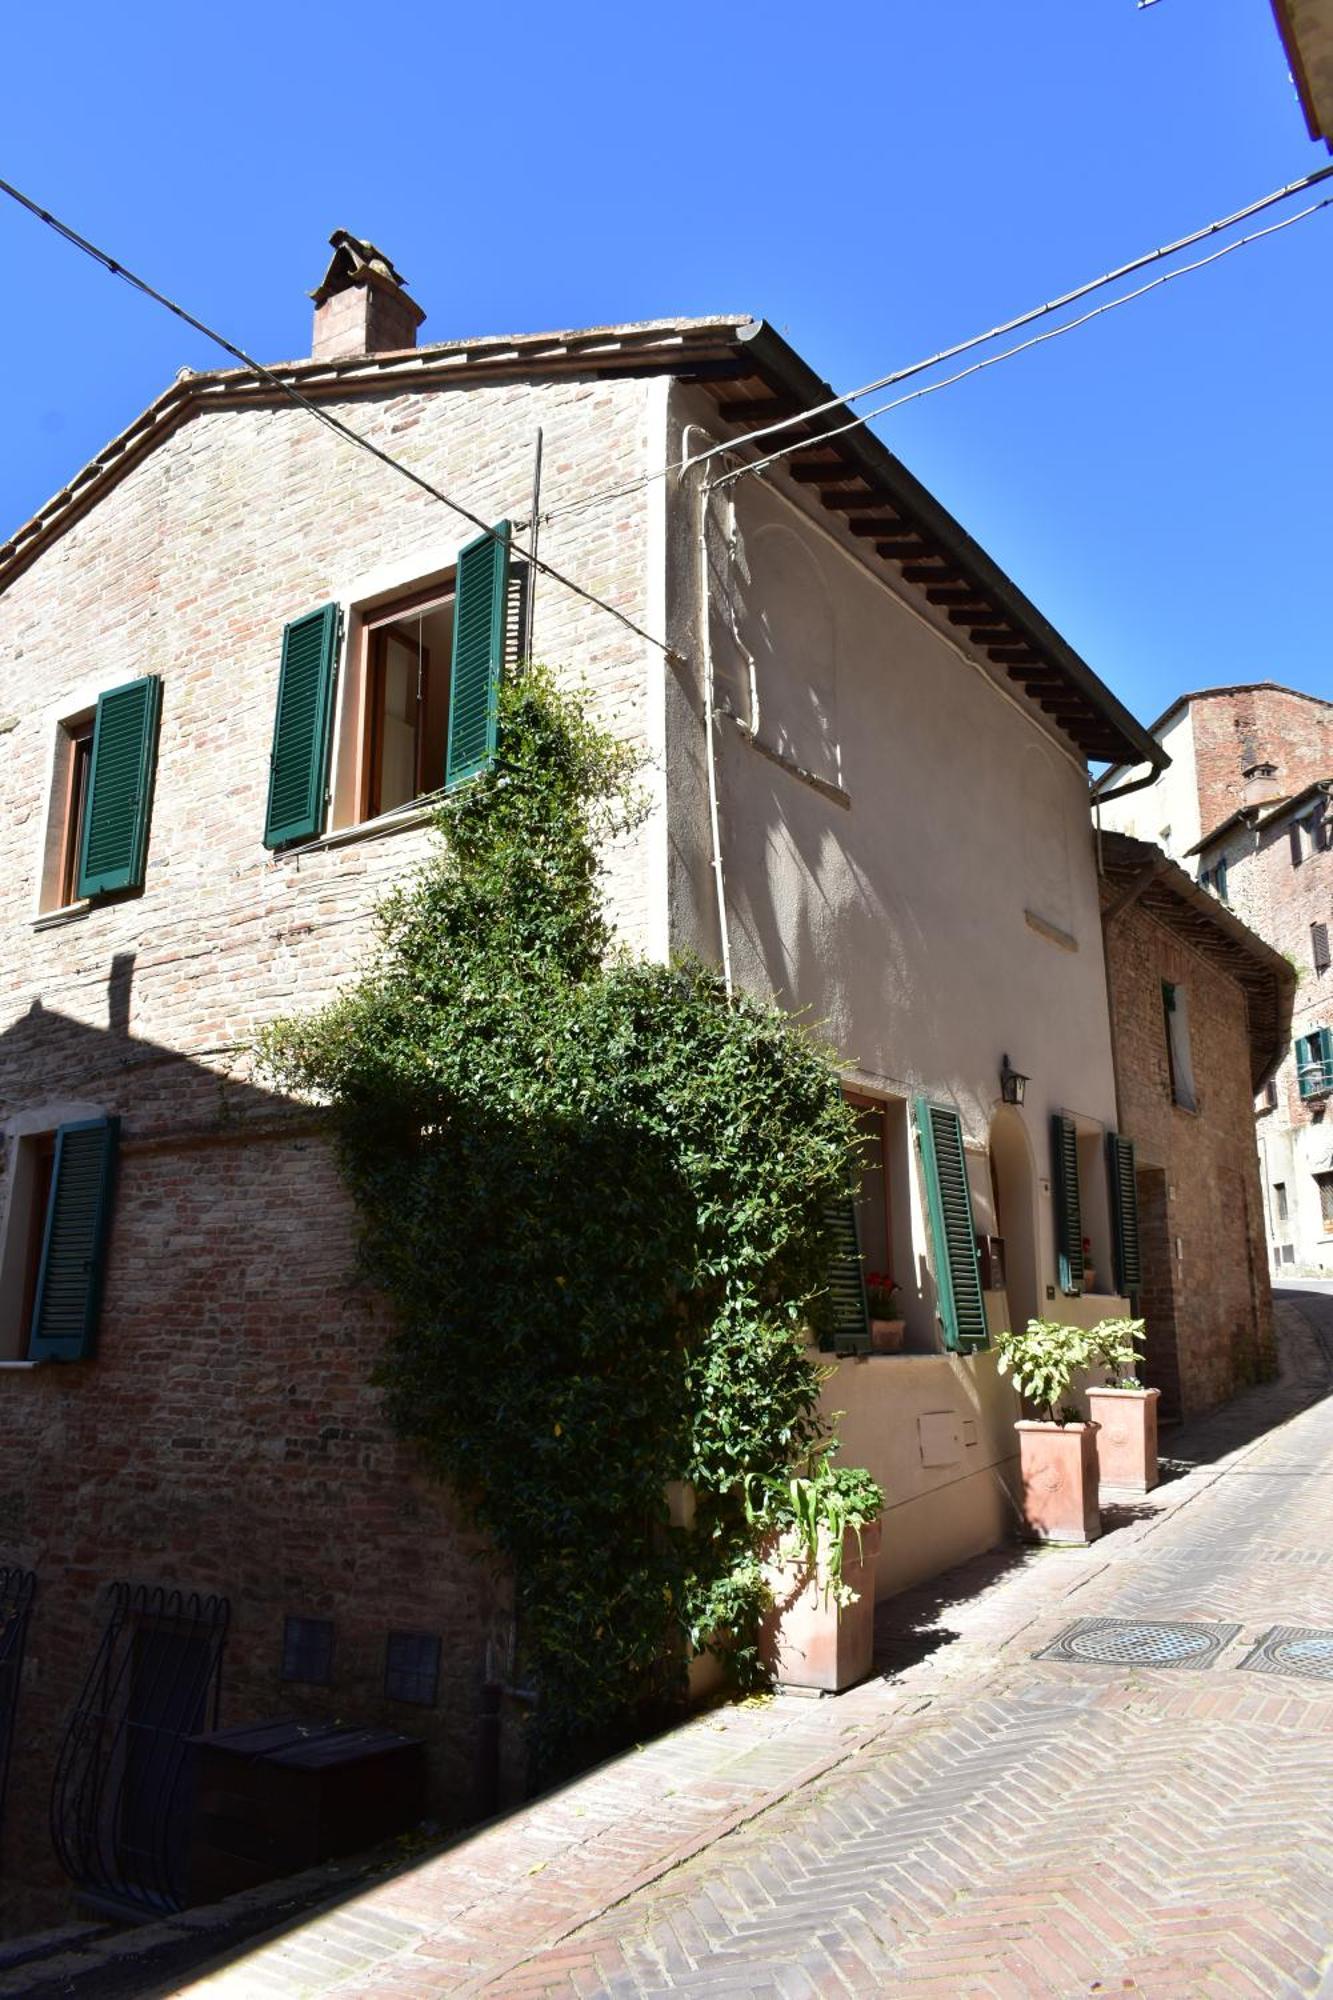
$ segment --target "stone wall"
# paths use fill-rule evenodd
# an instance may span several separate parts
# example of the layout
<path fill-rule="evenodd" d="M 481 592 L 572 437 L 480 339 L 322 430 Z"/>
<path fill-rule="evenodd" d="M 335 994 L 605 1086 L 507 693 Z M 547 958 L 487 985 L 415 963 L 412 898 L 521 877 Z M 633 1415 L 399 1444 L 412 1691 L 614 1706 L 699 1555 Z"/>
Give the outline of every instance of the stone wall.
<path fill-rule="evenodd" d="M 1107 925 L 1107 959 L 1121 1129 L 1135 1144 L 1141 1191 L 1151 1169 L 1165 1177 L 1165 1204 L 1150 1184 L 1142 1214 L 1145 1275 L 1142 1303 L 1150 1321 L 1150 1355 L 1165 1398 L 1170 1399 L 1177 1377 L 1180 1409 L 1187 1416 L 1221 1401 L 1271 1369 L 1273 1350 L 1271 1303 L 1265 1262 L 1250 1080 L 1250 1051 L 1244 999 L 1238 986 L 1142 909 L 1133 905 Z M 1188 1111 L 1172 1100 L 1162 997 L 1163 980 L 1177 986 L 1186 996 L 1198 1111 Z M 1175 1354 L 1171 1356 L 1163 1312 L 1174 1320 Z"/>
<path fill-rule="evenodd" d="M 490 1634 L 507 1630 L 507 1593 L 440 1489 L 387 1431 L 370 1378 L 384 1333 L 382 1311 L 353 1277 L 354 1218 L 309 1114 L 254 1085 L 244 1048 L 275 1014 L 315 1006 L 351 977 L 371 942 L 373 905 L 426 851 L 424 828 L 273 858 L 261 844 L 283 624 L 331 598 L 354 599 L 359 580 L 391 573 L 403 584 L 446 567 L 476 529 L 288 407 L 211 409 L 186 421 L 0 595 L 0 716 L 10 720 L 0 781 L 0 1120 L 12 1165 L 14 1123 L 75 1103 L 121 1116 L 123 1136 L 99 1353 L 71 1367 L 0 1366 L 0 1561 L 35 1568 L 39 1580 L 19 1709 L 6 1856 L 13 1925 L 43 1919 L 61 1902 L 44 1827 L 55 1748 L 92 1657 L 113 1580 L 226 1593 L 233 1605 L 221 1687 L 223 1722 L 297 1711 L 385 1724 L 428 1740 L 439 1817 L 463 1820 L 474 1810 L 473 1722 Z M 376 394 L 337 413 L 464 498 L 488 521 L 526 512 L 536 424 L 545 427 L 546 498 L 554 509 L 662 461 L 651 383 L 570 381 Z M 143 894 L 37 918 L 58 723 L 121 682 L 151 671 L 164 681 L 157 772 Z M 534 649 L 587 688 L 594 714 L 626 740 L 654 749 L 653 682 L 662 658 L 600 609 L 543 578 L 537 593 Z M 645 501 L 634 497 L 550 524 L 542 552 L 642 625 L 659 591 Z M 429 1709 L 384 1700 L 384 1647 L 390 1631 L 439 1633 L 444 1649 L 439 1700 Z M 652 827 L 608 858 L 611 907 L 624 937 L 640 947 L 652 939 Z M 286 1614 L 335 1620 L 334 1685 L 324 1690 L 282 1684 L 278 1673 Z"/>

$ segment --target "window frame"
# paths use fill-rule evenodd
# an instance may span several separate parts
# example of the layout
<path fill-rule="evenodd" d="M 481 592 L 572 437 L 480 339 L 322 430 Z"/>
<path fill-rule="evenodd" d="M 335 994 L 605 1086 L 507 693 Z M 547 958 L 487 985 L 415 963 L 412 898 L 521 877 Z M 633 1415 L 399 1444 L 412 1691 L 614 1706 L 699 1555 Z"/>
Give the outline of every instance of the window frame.
<path fill-rule="evenodd" d="M 414 735 L 414 779 L 417 788 L 412 798 L 385 809 L 379 803 L 383 782 L 381 741 L 386 641 L 406 619 L 449 608 L 451 635 L 456 594 L 456 565 L 443 577 L 370 608 L 349 604 L 345 613 L 350 627 L 356 621 L 347 652 L 350 663 L 355 646 L 356 695 L 348 688 L 345 699 L 358 710 L 353 725 L 356 731 L 353 825 L 369 825 L 381 819 L 413 813 L 444 790 L 443 757 L 438 785 L 423 785 L 423 736 L 427 705 L 425 689 L 419 676 Z M 447 759 L 448 707 L 453 661 L 433 662 L 428 675 L 438 678 L 432 693 L 433 702 L 444 702 L 444 755 Z M 336 766 L 329 820 L 338 821 L 339 771 Z M 328 831 L 342 831 L 335 822 Z"/>

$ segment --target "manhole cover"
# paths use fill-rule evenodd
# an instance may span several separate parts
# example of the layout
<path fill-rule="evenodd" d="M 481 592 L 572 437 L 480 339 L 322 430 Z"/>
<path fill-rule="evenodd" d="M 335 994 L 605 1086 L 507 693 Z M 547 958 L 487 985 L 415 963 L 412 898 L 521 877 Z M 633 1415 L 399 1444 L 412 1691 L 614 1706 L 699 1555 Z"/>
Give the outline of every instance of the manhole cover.
<path fill-rule="evenodd" d="M 1245 1670 L 1282 1676 L 1333 1681 L 1333 1631 L 1305 1628 L 1274 1626 L 1264 1633 L 1239 1665 Z"/>
<path fill-rule="evenodd" d="M 1131 1666 L 1208 1668 L 1240 1629 L 1239 1624 L 1183 1624 L 1091 1617 L 1071 1624 L 1034 1657 Z"/>

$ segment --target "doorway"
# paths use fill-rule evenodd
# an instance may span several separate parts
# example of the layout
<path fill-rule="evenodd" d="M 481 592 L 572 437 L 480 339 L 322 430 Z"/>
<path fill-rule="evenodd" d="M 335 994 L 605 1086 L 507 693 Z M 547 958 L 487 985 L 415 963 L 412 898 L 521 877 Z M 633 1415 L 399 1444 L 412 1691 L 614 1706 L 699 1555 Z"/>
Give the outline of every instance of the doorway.
<path fill-rule="evenodd" d="M 1025 1125 L 1016 1108 L 1001 1105 L 993 1116 L 990 1135 L 990 1161 L 998 1230 L 1004 1246 L 1005 1288 L 1010 1326 L 1024 1327 L 1030 1319 L 1039 1316 L 1040 1291 L 1037 1248 L 1038 1240 L 1035 1198 L 1035 1178 L 1031 1149 Z"/>

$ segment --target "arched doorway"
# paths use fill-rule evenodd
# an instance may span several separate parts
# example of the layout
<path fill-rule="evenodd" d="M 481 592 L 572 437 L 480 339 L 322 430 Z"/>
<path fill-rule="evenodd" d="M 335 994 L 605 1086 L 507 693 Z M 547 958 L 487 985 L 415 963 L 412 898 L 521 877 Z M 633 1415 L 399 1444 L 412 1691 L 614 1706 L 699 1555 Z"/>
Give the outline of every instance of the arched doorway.
<path fill-rule="evenodd" d="M 1041 1294 L 1038 1271 L 1038 1241 L 1034 1171 L 1031 1149 L 1024 1121 L 1016 1108 L 1002 1104 L 994 1113 L 990 1133 L 990 1164 L 996 1203 L 998 1229 L 1005 1245 L 1005 1281 L 1011 1326 L 1021 1327 L 1038 1314 Z"/>

